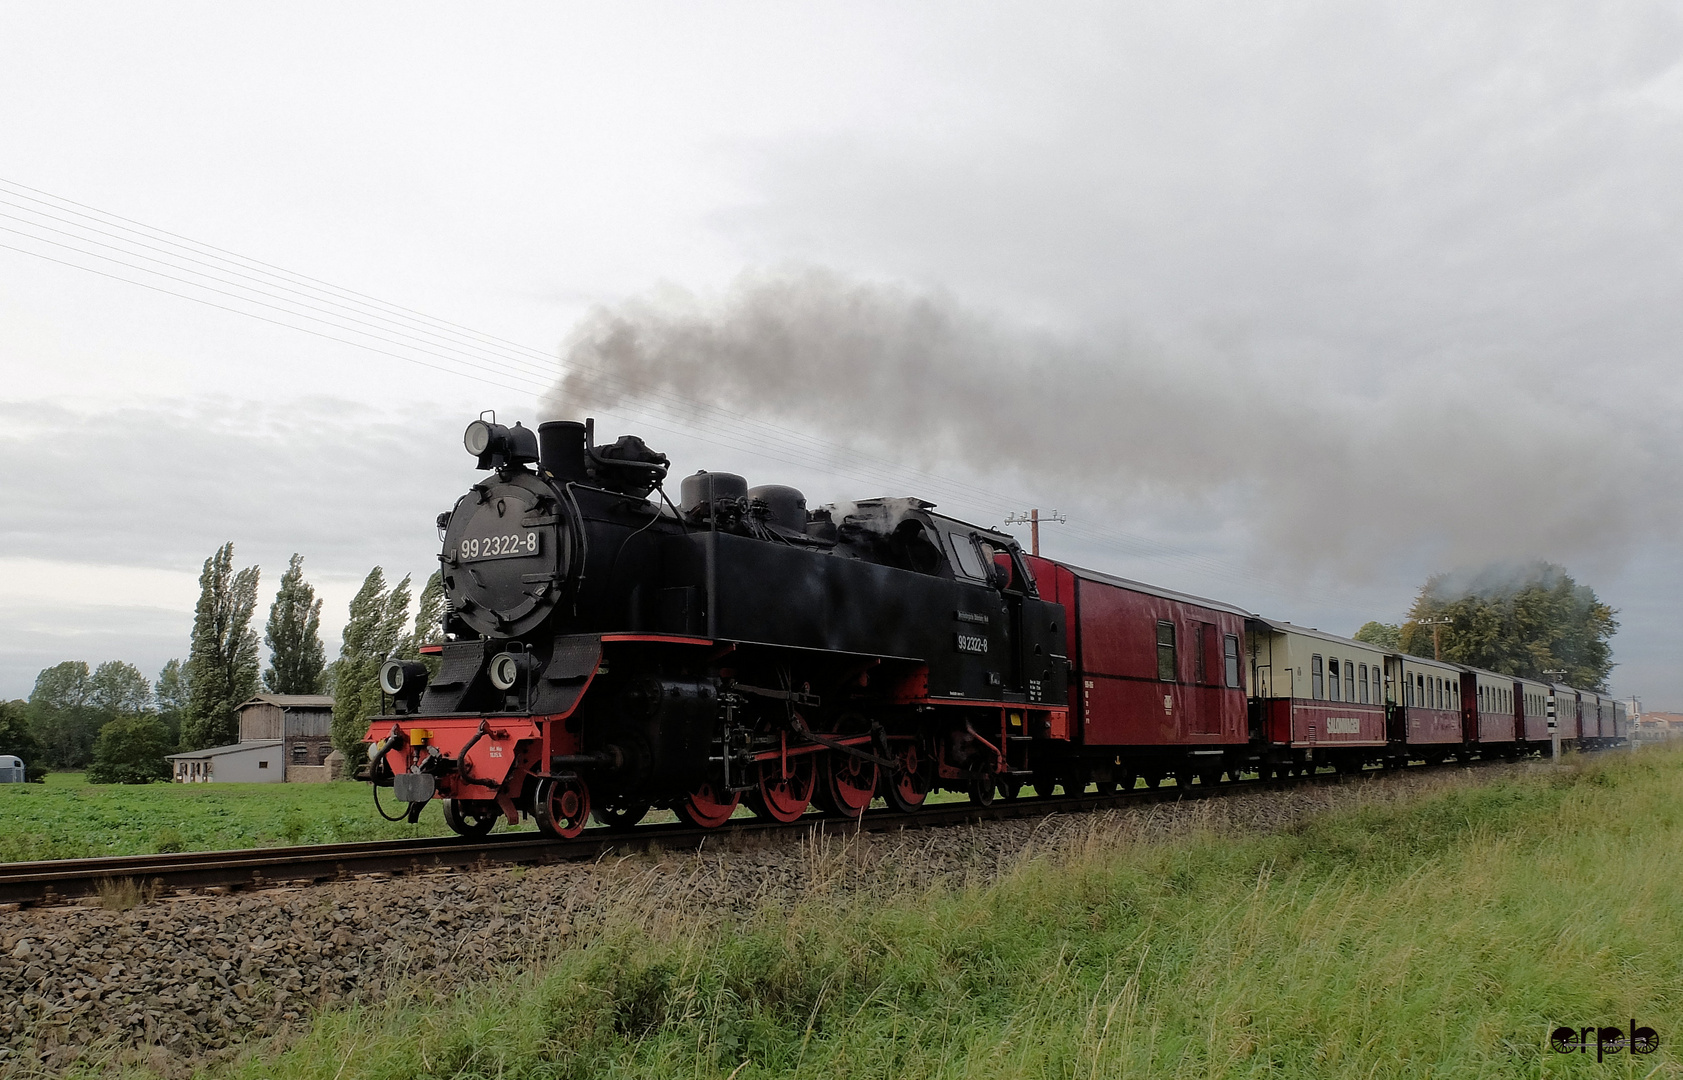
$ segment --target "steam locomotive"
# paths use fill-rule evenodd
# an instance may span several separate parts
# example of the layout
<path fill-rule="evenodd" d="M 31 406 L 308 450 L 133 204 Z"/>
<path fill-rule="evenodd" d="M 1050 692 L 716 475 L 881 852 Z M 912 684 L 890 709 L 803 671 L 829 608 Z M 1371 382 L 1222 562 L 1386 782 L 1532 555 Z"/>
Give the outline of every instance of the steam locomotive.
<path fill-rule="evenodd" d="M 368 780 L 394 796 L 412 822 L 436 798 L 453 830 L 474 837 L 529 813 L 548 834 L 575 837 L 592 818 L 612 829 L 629 828 L 659 806 L 700 827 L 719 827 L 745 803 L 756 815 L 791 823 L 813 808 L 856 819 L 876 798 L 909 813 L 937 790 L 960 791 L 982 806 L 1034 785 L 1036 792 L 1218 782 L 1251 770 L 1267 775 L 1464 755 L 1536 752 L 1540 688 L 1265 619 L 1231 606 L 1027 555 L 1010 535 L 942 515 L 919 498 L 882 498 L 810 508 L 799 490 L 714 471 L 684 477 L 676 506 L 664 490 L 670 462 L 634 435 L 597 446 L 593 421 L 502 426 L 488 413 L 468 426 L 463 443 L 485 475 L 438 520 L 445 608 L 442 641 L 422 649 L 434 663 L 389 660 L 379 675 L 389 712 L 370 721 Z M 1596 745 L 1622 739 L 1614 703 L 1561 687 L 1572 698 L 1569 744 Z"/>

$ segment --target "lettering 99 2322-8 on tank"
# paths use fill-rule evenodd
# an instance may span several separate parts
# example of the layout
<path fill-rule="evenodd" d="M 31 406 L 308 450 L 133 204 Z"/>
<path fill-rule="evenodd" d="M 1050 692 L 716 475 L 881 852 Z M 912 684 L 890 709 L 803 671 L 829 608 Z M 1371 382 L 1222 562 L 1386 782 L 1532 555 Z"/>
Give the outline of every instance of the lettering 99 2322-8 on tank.
<path fill-rule="evenodd" d="M 534 531 L 496 535 L 480 538 L 464 538 L 459 542 L 458 557 L 464 561 L 479 561 L 541 554 L 542 545 L 540 533 Z"/>

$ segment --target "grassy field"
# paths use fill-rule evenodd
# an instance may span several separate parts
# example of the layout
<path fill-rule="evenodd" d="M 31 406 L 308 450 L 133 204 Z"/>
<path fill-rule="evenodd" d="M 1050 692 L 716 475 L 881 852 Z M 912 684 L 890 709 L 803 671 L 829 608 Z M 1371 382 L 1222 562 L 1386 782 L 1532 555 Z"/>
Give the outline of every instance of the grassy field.
<path fill-rule="evenodd" d="M 1448 779 L 1422 796 L 1322 816 L 1280 833 L 1153 840 L 1095 832 L 1081 849 L 1026 861 L 990 887 L 916 895 L 815 899 L 738 924 L 622 930 L 491 983 L 463 988 L 441 1000 L 426 986 L 409 999 L 323 1014 L 301 1043 L 227 1071 L 235 1077 L 732 1077 L 1498 1077 L 1683 1075 L 1683 754 L 1652 749 L 1475 787 Z M 1659 1052 L 1642 1057 L 1555 1054 L 1546 1041 L 1555 1026 L 1626 1025 L 1632 1018 L 1660 1034 Z"/>
<path fill-rule="evenodd" d="M 199 784 L 89 785 L 80 773 L 48 773 L 45 784 L 0 784 L 0 862 L 27 860 L 281 845 L 285 844 L 396 838 L 447 833 L 439 808 L 429 807 L 417 825 L 383 822 L 375 812 L 367 784 L 352 782 L 317 784 Z"/>

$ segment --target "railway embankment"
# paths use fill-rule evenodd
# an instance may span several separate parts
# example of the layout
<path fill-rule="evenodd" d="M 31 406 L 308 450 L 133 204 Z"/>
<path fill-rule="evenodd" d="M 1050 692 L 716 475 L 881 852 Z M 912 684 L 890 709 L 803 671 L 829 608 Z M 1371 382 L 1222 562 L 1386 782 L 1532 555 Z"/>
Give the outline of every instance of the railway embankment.
<path fill-rule="evenodd" d="M 1424 1063 L 1458 1054 L 1491 1067 L 1535 1064 L 1543 1018 L 1588 1024 L 1625 1011 L 1681 1018 L 1674 959 L 1683 953 L 1683 872 L 1670 857 L 1683 821 L 1683 755 L 1652 750 L 1555 768 L 1540 763 L 1407 775 L 1093 814 L 884 835 L 801 832 L 697 852 L 656 852 L 589 864 L 474 870 L 142 903 L 115 891 L 93 906 L 0 912 L 0 1075 L 122 1070 L 325 1076 L 552 1073 L 584 1075 L 612 1066 L 641 1075 L 781 1074 L 942 1075 L 993 1060 L 1004 1074 L 1126 1069 L 1218 1075 L 1258 1056 L 1328 1074 L 1383 1053 Z"/>

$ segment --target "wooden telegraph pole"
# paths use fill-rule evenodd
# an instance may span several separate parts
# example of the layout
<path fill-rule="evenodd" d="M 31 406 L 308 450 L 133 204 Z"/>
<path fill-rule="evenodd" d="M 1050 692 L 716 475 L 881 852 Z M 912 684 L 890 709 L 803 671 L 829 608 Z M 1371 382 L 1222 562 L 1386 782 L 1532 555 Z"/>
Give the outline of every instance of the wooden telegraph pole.
<path fill-rule="evenodd" d="M 1031 528 L 1031 554 L 1038 557 L 1040 553 L 1039 540 L 1039 527 L 1042 520 L 1052 523 L 1064 523 L 1068 519 L 1058 515 L 1058 511 L 1052 510 L 1049 516 L 1043 519 L 1040 510 L 1037 508 L 1030 511 L 1025 515 L 1012 515 L 1006 519 L 1005 525 L 1024 524 L 1029 524 Z"/>
<path fill-rule="evenodd" d="M 1432 626 L 1434 650 L 1434 660 L 1441 661 L 1440 636 L 1440 627 L 1453 624 L 1455 620 L 1451 617 L 1432 618 L 1421 620 L 1422 624 Z"/>

